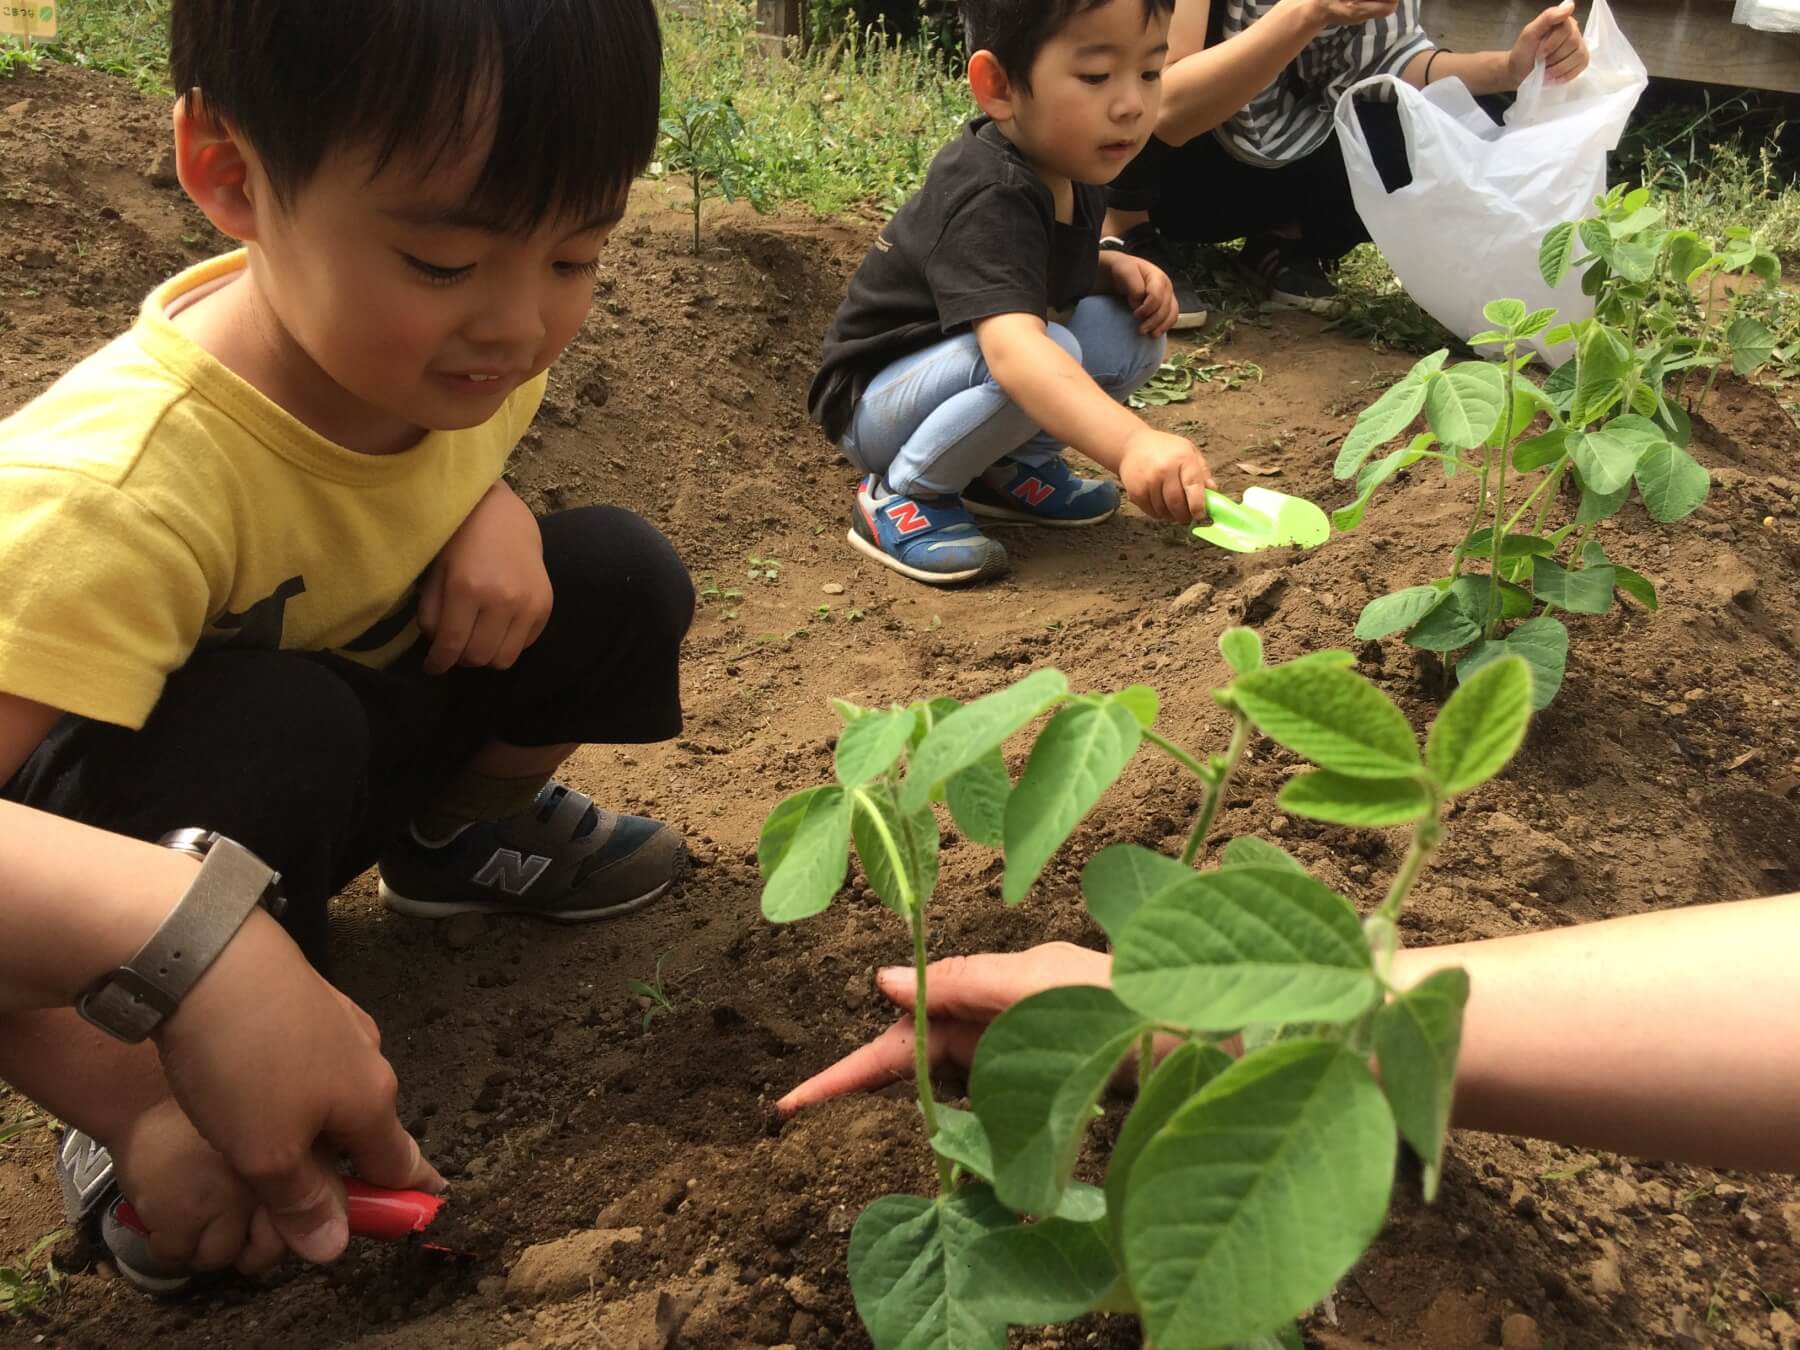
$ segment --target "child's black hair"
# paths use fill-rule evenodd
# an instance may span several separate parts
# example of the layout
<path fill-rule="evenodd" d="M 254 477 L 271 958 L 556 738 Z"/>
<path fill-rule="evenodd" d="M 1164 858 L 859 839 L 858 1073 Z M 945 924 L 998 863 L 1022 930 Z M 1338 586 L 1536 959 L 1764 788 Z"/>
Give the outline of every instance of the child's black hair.
<path fill-rule="evenodd" d="M 967 50 L 971 53 L 984 50 L 991 52 L 1008 78 L 1030 92 L 1029 73 L 1041 49 L 1071 20 L 1108 2 L 1108 0 L 961 0 Z M 1158 14 L 1171 13 L 1175 0 L 1141 0 L 1146 25 Z"/>
<path fill-rule="evenodd" d="M 653 0 L 250 0 L 175 0 L 171 18 L 171 78 L 184 97 L 198 90 L 209 114 L 234 126 L 254 147 L 280 200 L 290 201 L 331 150 L 358 145 L 374 153 L 377 170 L 398 159 L 426 170 L 494 118 L 494 137 L 467 209 L 500 230 L 527 231 L 551 217 L 589 221 L 621 210 L 631 182 L 652 158 L 658 132 L 661 42 Z"/>

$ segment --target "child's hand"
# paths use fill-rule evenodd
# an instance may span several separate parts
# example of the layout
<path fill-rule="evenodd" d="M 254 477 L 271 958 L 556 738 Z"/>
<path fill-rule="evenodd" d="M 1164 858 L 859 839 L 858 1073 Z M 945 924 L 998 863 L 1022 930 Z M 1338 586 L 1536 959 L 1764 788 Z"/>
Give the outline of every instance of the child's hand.
<path fill-rule="evenodd" d="M 458 665 L 507 669 L 542 632 L 552 609 L 553 593 L 543 562 L 541 533 L 534 515 L 504 483 L 496 483 L 474 508 L 428 569 L 419 598 L 418 625 L 432 641 L 423 670 L 436 675 Z"/>
<path fill-rule="evenodd" d="M 147 1228 L 150 1251 L 160 1263 L 197 1270 L 213 1270 L 234 1266 L 247 1274 L 256 1274 L 275 1266 L 287 1249 L 250 1190 L 221 1155 L 202 1138 L 174 1100 L 167 1097 L 140 1114 L 111 1146 L 120 1189 Z"/>
<path fill-rule="evenodd" d="M 1560 4 L 1547 8 L 1523 28 L 1508 55 L 1508 70 L 1515 87 L 1529 75 L 1539 59 L 1545 62 L 1547 80 L 1551 83 L 1562 83 L 1574 79 L 1588 66 L 1589 54 L 1583 36 L 1573 16 L 1573 0 L 1564 0 Z"/>
<path fill-rule="evenodd" d="M 1150 336 L 1162 336 L 1168 332 L 1178 317 L 1179 311 L 1172 284 L 1166 273 L 1152 263 L 1119 250 L 1109 250 L 1101 255 L 1109 267 L 1115 291 L 1131 308 L 1141 333 Z"/>
<path fill-rule="evenodd" d="M 1154 519 L 1181 522 L 1206 518 L 1205 490 L 1217 486 L 1204 457 L 1192 443 L 1180 437 L 1145 426 L 1127 444 L 1118 472 L 1131 502 Z"/>

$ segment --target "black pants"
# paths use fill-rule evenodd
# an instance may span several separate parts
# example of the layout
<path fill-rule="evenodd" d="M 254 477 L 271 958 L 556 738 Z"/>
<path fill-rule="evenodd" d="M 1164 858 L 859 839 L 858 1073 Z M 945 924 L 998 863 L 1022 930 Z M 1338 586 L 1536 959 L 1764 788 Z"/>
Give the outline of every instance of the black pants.
<path fill-rule="evenodd" d="M 619 508 L 589 507 L 554 514 L 540 521 L 554 604 L 547 626 L 509 671 L 458 668 L 436 677 L 423 674 L 424 642 L 388 669 L 373 670 L 332 654 L 222 648 L 200 651 L 172 675 L 141 732 L 74 716 L 64 717 L 0 793 L 10 800 L 132 837 L 150 839 L 183 826 L 205 826 L 237 839 L 282 873 L 289 901 L 285 925 L 316 965 L 326 965 L 326 904 L 347 882 L 374 862 L 390 840 L 484 744 L 639 743 L 671 738 L 681 729 L 677 656 L 692 615 L 693 591 L 687 572 L 668 541 L 649 522 Z"/>
<path fill-rule="evenodd" d="M 1175 148 L 1154 137 L 1108 189 L 1108 207 L 1126 211 L 1148 210 L 1157 228 L 1172 239 L 1216 243 L 1297 226 L 1305 249 L 1323 262 L 1333 261 L 1370 237 L 1356 211 L 1341 150 L 1335 133 L 1308 155 L 1279 167 L 1255 167 L 1231 156 L 1209 132 Z M 1360 98 L 1355 105 L 1376 167 L 1389 193 L 1411 182 L 1411 173 L 1396 105 Z M 1478 100 L 1497 123 L 1510 98 L 1483 98 Z"/>

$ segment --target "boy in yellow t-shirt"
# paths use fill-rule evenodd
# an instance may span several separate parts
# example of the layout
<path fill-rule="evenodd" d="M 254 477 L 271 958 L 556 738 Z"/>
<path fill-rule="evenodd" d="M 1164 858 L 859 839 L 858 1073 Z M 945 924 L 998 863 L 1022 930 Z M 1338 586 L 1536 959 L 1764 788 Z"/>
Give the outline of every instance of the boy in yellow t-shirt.
<path fill-rule="evenodd" d="M 373 862 L 388 906 L 415 916 L 491 910 L 578 921 L 631 911 L 665 891 L 682 859 L 682 840 L 657 822 L 616 814 L 551 780 L 577 743 L 663 740 L 680 730 L 676 657 L 693 608 L 686 569 L 652 525 L 613 507 L 586 507 L 536 519 L 500 478 L 508 456 L 536 412 L 548 368 L 586 319 L 600 250 L 655 142 L 661 46 L 651 0 L 381 0 L 301 6 L 278 0 L 176 0 L 171 17 L 175 150 L 182 186 L 216 226 L 245 247 L 174 277 L 148 297 L 136 326 L 0 425 L 0 813 L 49 812 L 140 839 L 198 826 L 236 839 L 284 876 L 287 928 L 315 963 L 324 963 L 326 902 Z M 153 1054 L 105 1039 L 70 1015 L 37 1018 L 27 1036 L 0 1024 L 0 1074 L 112 1153 L 73 1133 L 58 1170 L 79 1209 L 106 1199 L 110 1170 L 152 1229 L 148 1249 L 111 1223 L 115 1255 L 142 1284 L 179 1284 L 187 1267 L 267 1266 L 283 1248 L 239 1181 L 171 1105 Z"/>

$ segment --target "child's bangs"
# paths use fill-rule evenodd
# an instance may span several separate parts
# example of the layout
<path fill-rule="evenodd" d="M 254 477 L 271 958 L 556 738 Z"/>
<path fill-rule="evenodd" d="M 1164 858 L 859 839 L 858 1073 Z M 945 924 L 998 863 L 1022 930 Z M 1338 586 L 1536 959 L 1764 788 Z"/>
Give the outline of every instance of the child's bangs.
<path fill-rule="evenodd" d="M 433 7 L 437 27 L 396 33 L 391 55 L 358 63 L 364 72 L 343 129 L 360 128 L 376 154 L 376 166 L 417 166 L 424 176 L 472 142 L 488 142 L 483 167 L 469 194 L 468 214 L 507 231 L 529 231 L 548 219 L 588 222 L 620 211 L 631 183 L 653 157 L 658 124 L 661 39 L 649 4 L 578 2 L 527 4 L 504 0 Z"/>

